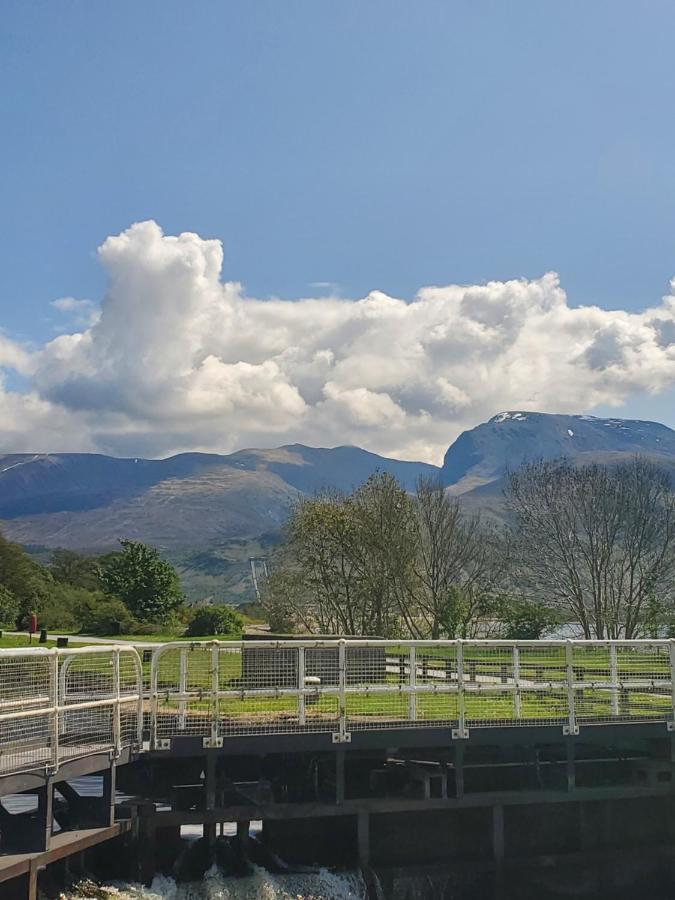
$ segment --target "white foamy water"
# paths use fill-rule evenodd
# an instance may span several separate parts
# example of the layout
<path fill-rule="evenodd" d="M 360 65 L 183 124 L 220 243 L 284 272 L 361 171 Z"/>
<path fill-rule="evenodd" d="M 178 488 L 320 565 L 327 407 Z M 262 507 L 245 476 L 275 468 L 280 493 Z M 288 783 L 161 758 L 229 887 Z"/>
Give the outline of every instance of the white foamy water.
<path fill-rule="evenodd" d="M 366 893 L 364 882 L 358 873 L 348 873 L 338 874 L 323 870 L 316 874 L 297 874 L 273 875 L 261 868 L 255 866 L 252 875 L 237 878 L 226 876 L 214 866 L 207 872 L 200 883 L 178 884 L 170 877 L 156 876 L 150 887 L 134 884 L 88 888 L 84 885 L 63 897 L 69 900 L 149 900 L 364 900 Z"/>

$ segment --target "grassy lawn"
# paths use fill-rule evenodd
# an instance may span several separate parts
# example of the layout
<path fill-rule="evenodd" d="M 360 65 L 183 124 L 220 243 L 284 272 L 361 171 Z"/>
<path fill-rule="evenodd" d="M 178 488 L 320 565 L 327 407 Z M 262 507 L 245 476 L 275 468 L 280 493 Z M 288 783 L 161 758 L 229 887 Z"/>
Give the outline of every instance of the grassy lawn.
<path fill-rule="evenodd" d="M 49 640 L 44 644 L 39 644 L 39 635 L 34 635 L 31 643 L 29 643 L 29 638 L 28 634 L 24 635 L 9 635 L 3 634 L 0 638 L 0 648 L 54 647 L 57 642 Z"/>

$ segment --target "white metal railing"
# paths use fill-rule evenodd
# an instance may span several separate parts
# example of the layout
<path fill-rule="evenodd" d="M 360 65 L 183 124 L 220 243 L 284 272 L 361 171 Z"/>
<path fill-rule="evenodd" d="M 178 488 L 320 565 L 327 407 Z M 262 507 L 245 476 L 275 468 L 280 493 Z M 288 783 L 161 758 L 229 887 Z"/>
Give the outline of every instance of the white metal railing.
<path fill-rule="evenodd" d="M 108 751 L 112 758 L 118 757 L 124 747 L 141 746 L 143 715 L 142 667 L 138 651 L 132 646 L 98 646 L 75 649 L 0 649 L 0 775 L 40 768 L 55 772 L 65 760 Z"/>
<path fill-rule="evenodd" d="M 269 642 L 263 641 L 170 643 L 154 650 L 151 669 L 151 744 L 155 749 L 169 748 L 173 737 L 186 736 L 201 737 L 205 747 L 219 747 L 228 736 L 272 733 L 329 732 L 335 742 L 349 741 L 353 731 L 410 727 L 448 727 L 454 739 L 466 738 L 473 727 L 557 725 L 566 734 L 577 734 L 580 726 L 625 722 L 663 721 L 672 731 L 675 705 L 675 642 L 667 640 L 617 641 L 453 641 L 305 640 Z"/>
<path fill-rule="evenodd" d="M 124 748 L 168 750 L 174 738 L 194 737 L 205 747 L 219 747 L 232 735 L 328 733 L 336 743 L 348 742 L 357 731 L 404 728 L 446 728 L 449 741 L 467 738 L 472 728 L 555 725 L 565 734 L 577 734 L 580 727 L 626 722 L 660 722 L 673 731 L 675 703 L 675 641 L 445 641 L 303 640 L 299 641 L 239 641 L 173 642 L 155 648 L 146 666 L 132 645 L 100 645 L 67 650 L 27 649 L 0 650 L 0 775 L 32 769 L 56 770 L 66 759 L 108 751 L 113 759 Z"/>

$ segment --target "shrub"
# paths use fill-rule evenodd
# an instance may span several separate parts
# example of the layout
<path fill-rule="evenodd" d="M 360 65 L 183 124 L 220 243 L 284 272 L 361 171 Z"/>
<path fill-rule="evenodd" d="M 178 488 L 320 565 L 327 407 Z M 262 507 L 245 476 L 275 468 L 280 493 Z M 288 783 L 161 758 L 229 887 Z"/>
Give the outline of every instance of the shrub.
<path fill-rule="evenodd" d="M 217 635 L 230 635 L 241 634 L 243 629 L 243 620 L 240 614 L 230 607 L 225 605 L 202 607 L 195 610 L 190 618 L 186 631 L 186 636 Z"/>
<path fill-rule="evenodd" d="M 90 634 L 99 635 L 133 634 L 138 633 L 139 625 L 135 618 L 120 599 L 116 597 L 104 597 L 84 612 L 81 622 L 81 632 Z"/>

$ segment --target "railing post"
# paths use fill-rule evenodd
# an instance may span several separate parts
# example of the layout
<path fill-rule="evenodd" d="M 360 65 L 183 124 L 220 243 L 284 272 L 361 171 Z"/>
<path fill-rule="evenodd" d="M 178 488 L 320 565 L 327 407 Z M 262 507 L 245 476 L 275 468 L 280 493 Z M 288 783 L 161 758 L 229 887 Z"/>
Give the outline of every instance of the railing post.
<path fill-rule="evenodd" d="M 333 743 L 340 743 L 350 742 L 352 736 L 347 732 L 346 689 L 346 673 L 347 663 L 346 644 L 344 639 L 338 640 L 338 731 L 333 734 Z"/>
<path fill-rule="evenodd" d="M 137 693 L 136 716 L 136 745 L 138 749 L 143 748 L 144 720 L 144 701 L 145 697 L 144 680 L 142 659 L 136 648 L 132 646 L 131 650 L 136 676 Z"/>
<path fill-rule="evenodd" d="M 609 651 L 610 667 L 611 699 L 611 712 L 612 716 L 618 717 L 619 713 L 619 684 L 618 671 L 617 648 L 615 643 L 610 643 Z"/>
<path fill-rule="evenodd" d="M 408 716 L 409 720 L 413 722 L 417 720 L 417 706 L 416 683 L 416 648 L 410 645 L 408 658 L 409 670 L 409 687 Z"/>
<path fill-rule="evenodd" d="M 59 654 L 57 649 L 54 649 L 50 661 L 50 698 L 53 711 L 52 716 L 52 731 L 53 731 L 51 752 L 52 768 L 53 772 L 57 772 L 59 765 L 60 710 L 61 704 L 61 699 L 59 696 L 59 689 L 60 685 L 59 676 Z"/>
<path fill-rule="evenodd" d="M 113 706 L 113 748 L 114 758 L 118 758 L 121 754 L 121 711 L 120 707 L 121 703 L 120 678 L 120 649 L 117 647 L 113 649 L 112 665 L 113 667 L 113 687 L 115 702 Z"/>
<path fill-rule="evenodd" d="M 203 746 L 206 748 L 212 748 L 221 747 L 223 743 L 223 739 L 219 734 L 219 661 L 220 649 L 217 642 L 213 642 L 211 649 L 211 728 L 210 737 L 203 740 Z"/>
<path fill-rule="evenodd" d="M 468 738 L 468 731 L 465 724 L 466 719 L 465 710 L 464 671 L 464 662 L 463 643 L 462 639 L 458 639 L 456 643 L 456 650 L 458 697 L 458 728 L 452 730 L 452 739 L 464 739 Z"/>
<path fill-rule="evenodd" d="M 305 698 L 305 648 L 301 645 L 298 649 L 298 664 L 297 668 L 298 672 L 298 719 L 299 725 L 305 725 L 306 721 Z"/>
<path fill-rule="evenodd" d="M 181 648 L 179 652 L 179 692 L 181 696 L 179 703 L 179 717 L 178 724 L 179 730 L 185 730 L 186 722 L 186 703 L 184 696 L 187 691 L 187 649 Z"/>
<path fill-rule="evenodd" d="M 575 735 L 579 733 L 579 729 L 576 720 L 574 684 L 573 649 L 573 645 L 571 640 L 567 640 L 565 645 L 566 663 L 567 691 L 568 715 L 568 724 L 563 727 L 563 733 L 569 735 Z"/>
<path fill-rule="evenodd" d="M 155 750 L 160 748 L 158 736 L 158 661 L 162 651 L 161 647 L 153 649 L 151 660 L 150 695 L 150 713 L 151 717 L 150 726 L 150 747 Z"/>
<path fill-rule="evenodd" d="M 514 679 L 514 718 L 519 721 L 522 716 L 522 702 L 520 688 L 520 664 L 519 647 L 514 644 L 512 651 L 513 681 Z"/>

